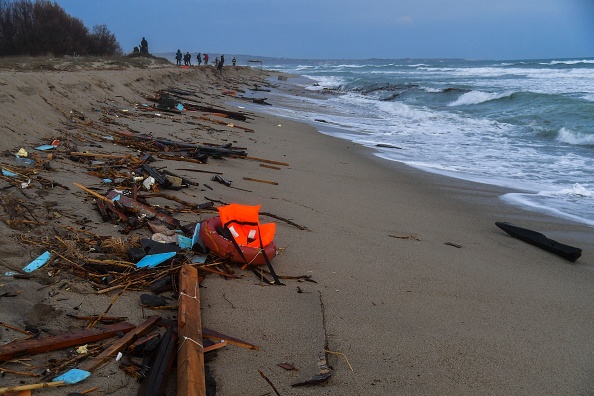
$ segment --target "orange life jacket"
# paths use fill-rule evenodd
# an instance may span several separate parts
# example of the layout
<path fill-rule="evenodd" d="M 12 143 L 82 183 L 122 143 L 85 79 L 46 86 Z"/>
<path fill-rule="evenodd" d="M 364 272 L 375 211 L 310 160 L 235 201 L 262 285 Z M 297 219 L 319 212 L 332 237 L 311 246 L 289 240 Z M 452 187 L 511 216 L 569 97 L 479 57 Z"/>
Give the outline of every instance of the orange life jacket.
<path fill-rule="evenodd" d="M 222 225 L 230 231 L 238 245 L 260 248 L 267 245 L 273 241 L 276 227 L 275 223 L 260 224 L 258 213 L 261 205 L 252 206 L 237 204 L 231 204 L 224 206 L 218 207 Z"/>

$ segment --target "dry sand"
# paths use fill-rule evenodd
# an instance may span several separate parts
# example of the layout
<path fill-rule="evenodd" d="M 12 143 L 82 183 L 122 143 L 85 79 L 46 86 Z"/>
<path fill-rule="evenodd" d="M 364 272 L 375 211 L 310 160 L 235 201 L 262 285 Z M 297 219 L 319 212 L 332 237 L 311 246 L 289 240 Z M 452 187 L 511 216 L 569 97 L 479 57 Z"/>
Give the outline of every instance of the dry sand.
<path fill-rule="evenodd" d="M 82 121 L 74 116 L 80 112 L 103 127 L 100 134 L 126 125 L 135 130 L 186 142 L 230 143 L 246 148 L 250 156 L 289 163 L 277 169 L 262 167 L 259 162 L 240 159 L 210 160 L 206 166 L 159 160 L 158 165 L 170 169 L 191 168 L 221 171 L 239 190 L 223 186 L 198 173 L 175 171 L 201 184 L 176 193 L 184 199 L 203 204 L 206 197 L 227 202 L 262 205 L 262 209 L 307 227 L 304 231 L 278 220 L 276 241 L 282 252 L 273 262 L 278 273 L 285 275 L 311 275 L 317 283 L 287 280 L 285 287 L 262 286 L 251 272 L 238 270 L 243 279 L 227 281 L 210 273 L 201 287 L 203 325 L 259 345 L 259 352 L 228 345 L 209 363 L 220 395 L 262 395 L 275 393 L 257 371 L 264 372 L 282 395 L 493 395 L 560 394 L 585 395 L 594 393 L 594 262 L 590 228 L 508 206 L 499 201 L 501 190 L 424 173 L 374 157 L 371 150 L 318 133 L 312 126 L 250 111 L 248 122 L 234 122 L 253 129 L 254 133 L 195 119 L 189 114 L 152 118 L 131 106 L 161 88 L 173 86 L 195 91 L 206 104 L 225 104 L 235 112 L 246 103 L 221 95 L 222 90 L 239 90 L 256 82 L 260 85 L 273 74 L 255 69 L 227 68 L 222 79 L 211 68 L 154 67 L 144 69 L 51 71 L 0 70 L 1 148 L 12 153 L 61 138 L 66 143 L 58 151 L 63 157 L 51 160 L 52 170 L 39 173 L 70 188 L 43 188 L 35 183 L 27 189 L 2 188 L 2 196 L 24 201 L 42 224 L 24 232 L 5 225 L 10 215 L 1 209 L 0 271 L 17 271 L 42 252 L 43 248 L 16 242 L 19 234 L 53 237 L 66 224 L 102 235 L 120 236 L 120 226 L 102 222 L 88 195 L 72 186 L 72 182 L 108 189 L 67 157 L 69 150 L 122 153 L 128 150 L 105 141 L 84 140 Z M 17 297 L 2 297 L 1 321 L 21 328 L 30 323 L 52 334 L 80 328 L 81 323 L 65 316 L 68 312 L 87 315 L 103 313 L 114 295 L 96 295 L 92 285 L 65 271 L 50 276 L 45 268 L 32 280 L 1 279 L 0 293 L 13 292 Z M 582 257 L 574 264 L 505 235 L 493 222 L 508 221 L 544 232 L 547 236 L 585 249 Z M 82 383 L 65 389 L 43 389 L 34 394 L 57 395 L 101 386 L 90 395 L 135 395 L 138 385 L 111 361 Z M 115 303 L 108 315 L 125 316 L 135 325 L 156 311 L 139 308 L 138 292 L 126 292 Z M 317 360 L 327 344 L 332 376 L 326 384 L 307 388 L 294 388 L 290 386 L 317 373 Z M 0 386 L 37 380 L 8 373 L 0 379 Z M 18 333 L 1 328 L 2 342 L 18 337 Z M 207 214 L 182 218 L 187 223 L 213 216 Z M 286 371 L 276 365 L 285 361 L 300 370 Z M 248 181 L 244 177 L 276 181 L 278 185 Z M 1 366 L 24 372 L 25 366 L 8 363 Z M 176 311 L 157 312 L 167 318 L 176 318 Z M 47 363 L 48 355 L 36 356 L 36 364 Z M 51 355 L 63 358 L 70 350 Z M 0 162 L 11 165 L 11 155 Z M 176 394 L 172 384 L 167 394 Z M 137 230 L 146 237 L 149 230 Z"/>

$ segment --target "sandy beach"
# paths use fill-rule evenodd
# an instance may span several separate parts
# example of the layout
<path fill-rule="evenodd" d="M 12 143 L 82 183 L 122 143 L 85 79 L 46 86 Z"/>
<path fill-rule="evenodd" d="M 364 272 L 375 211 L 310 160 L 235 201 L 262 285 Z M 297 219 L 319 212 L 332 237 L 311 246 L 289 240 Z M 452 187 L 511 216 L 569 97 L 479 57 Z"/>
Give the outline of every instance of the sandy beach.
<path fill-rule="evenodd" d="M 207 361 L 220 395 L 271 395 L 275 392 L 258 371 L 263 372 L 281 395 L 585 395 L 593 393 L 594 329 L 594 266 L 591 228 L 504 204 L 499 197 L 504 190 L 430 174 L 375 157 L 372 150 L 319 133 L 311 126 L 256 112 L 238 97 L 255 84 L 275 87 L 276 75 L 263 69 L 225 67 L 222 77 L 211 67 L 184 69 L 173 66 L 130 67 L 102 65 L 78 68 L 71 64 L 49 71 L 0 69 L 0 119 L 2 166 L 14 169 L 14 155 L 21 147 L 32 153 L 35 147 L 59 138 L 61 143 L 49 159 L 41 152 L 50 169 L 36 166 L 32 185 L 21 189 L 2 176 L 0 218 L 0 270 L 17 272 L 45 250 L 42 237 L 50 239 L 80 230 L 130 241 L 131 235 L 151 236 L 146 227 L 122 236 L 121 225 L 103 221 L 94 206 L 93 197 L 72 185 L 73 181 L 105 194 L 109 188 L 83 164 L 70 160 L 71 151 L 138 156 L 138 151 L 103 138 L 122 129 L 187 143 L 231 144 L 245 149 L 250 157 L 288 164 L 266 167 L 267 162 L 238 158 L 211 159 L 205 164 L 187 163 L 160 158 L 152 165 L 170 170 L 199 184 L 169 193 L 198 205 L 208 199 L 261 206 L 261 210 L 302 225 L 305 230 L 265 215 L 260 220 L 277 222 L 276 242 L 281 251 L 273 261 L 277 274 L 296 277 L 306 275 L 315 282 L 286 278 L 284 286 L 263 285 L 255 275 L 234 265 L 237 280 L 208 273 L 200 286 L 202 325 L 259 346 L 258 352 L 228 344 Z M 2 322 L 21 329 L 31 325 L 41 329 L 41 336 L 72 331 L 87 325 L 65 315 L 100 315 L 118 292 L 98 294 L 96 285 L 57 265 L 37 271 L 31 280 L 3 276 L 0 285 Z M 160 113 L 141 109 L 146 97 L 168 86 L 195 92 L 194 101 L 247 114 L 247 121 L 231 121 L 206 112 Z M 82 383 L 63 388 L 36 390 L 33 394 L 56 396 L 98 387 L 89 395 L 136 395 L 138 381 L 123 372 L 113 358 Z M 544 233 L 549 237 L 583 249 L 583 255 L 575 264 L 506 235 L 494 225 L 496 221 L 509 221 Z M 139 297 L 145 290 L 124 291 L 109 310 L 109 316 L 122 316 L 136 326 L 152 314 L 176 320 L 176 311 L 141 308 Z M 62 359 L 75 353 L 72 348 L 32 357 L 32 363 L 1 363 L 0 369 L 39 374 L 51 358 Z M 306 387 L 290 386 L 318 374 L 318 357 L 327 355 L 332 377 L 323 384 Z M 0 386 L 40 382 L 40 378 L 8 373 L 0 379 Z M 15 227 L 13 203 L 28 207 L 30 222 Z M 186 225 L 216 215 L 207 211 L 203 213 L 174 213 Z M 235 189 L 211 181 L 211 175 L 193 172 L 188 168 L 222 173 Z M 1 344 L 23 336 L 6 327 L 0 329 Z M 175 395 L 175 369 L 166 394 Z M 37 175 L 55 182 L 51 185 L 35 182 Z M 154 199 L 151 203 L 174 207 L 175 203 Z M 170 291 L 166 296 L 174 306 L 178 297 Z M 298 370 L 284 370 L 280 363 L 290 363 Z M 290 78 L 280 88 L 290 89 Z M 255 182 L 245 177 L 277 183 Z"/>

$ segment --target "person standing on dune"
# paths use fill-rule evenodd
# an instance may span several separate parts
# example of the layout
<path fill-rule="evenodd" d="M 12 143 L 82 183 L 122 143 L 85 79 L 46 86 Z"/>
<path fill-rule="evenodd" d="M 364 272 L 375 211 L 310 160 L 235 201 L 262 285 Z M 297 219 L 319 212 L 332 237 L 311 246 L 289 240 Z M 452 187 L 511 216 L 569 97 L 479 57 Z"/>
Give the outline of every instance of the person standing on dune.
<path fill-rule="evenodd" d="M 217 66 L 217 70 L 222 74 L 222 70 L 224 62 L 224 54 L 222 54 Z"/>

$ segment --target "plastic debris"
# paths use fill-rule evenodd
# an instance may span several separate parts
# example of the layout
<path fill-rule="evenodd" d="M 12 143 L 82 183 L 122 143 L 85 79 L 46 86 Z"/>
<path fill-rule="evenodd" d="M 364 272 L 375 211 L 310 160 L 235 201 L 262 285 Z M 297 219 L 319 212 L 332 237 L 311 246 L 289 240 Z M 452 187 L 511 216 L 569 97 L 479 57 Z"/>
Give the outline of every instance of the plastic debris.
<path fill-rule="evenodd" d="M 137 268 L 153 268 L 158 265 L 162 263 L 175 256 L 177 252 L 168 252 L 162 253 L 152 255 L 148 255 L 142 258 L 137 264 Z"/>
<path fill-rule="evenodd" d="M 78 369 L 72 369 L 67 372 L 53 379 L 53 382 L 57 382 L 62 381 L 66 384 L 75 384 L 89 377 L 91 373 L 87 371 Z"/>
<path fill-rule="evenodd" d="M 50 257 L 50 253 L 51 252 L 47 251 L 41 255 L 34 260 L 25 267 L 24 266 L 23 271 L 29 273 L 34 271 L 40 268 L 46 264 L 49 261 Z"/>

